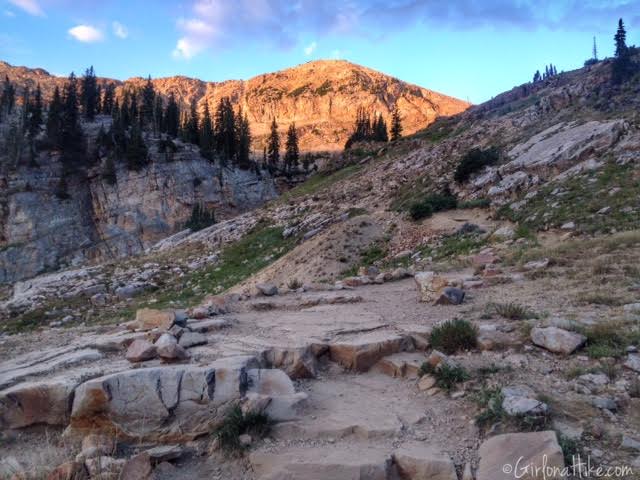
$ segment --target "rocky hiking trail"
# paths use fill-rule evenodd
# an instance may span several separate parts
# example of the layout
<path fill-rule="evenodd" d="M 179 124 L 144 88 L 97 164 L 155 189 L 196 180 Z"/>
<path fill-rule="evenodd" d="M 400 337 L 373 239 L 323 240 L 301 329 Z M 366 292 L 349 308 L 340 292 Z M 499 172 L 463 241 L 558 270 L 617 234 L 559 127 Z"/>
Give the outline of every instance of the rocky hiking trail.
<path fill-rule="evenodd" d="M 26 471 L 40 461 L 25 445 L 39 445 L 48 452 L 47 461 L 62 464 L 50 478 L 101 478 L 379 479 L 495 480 L 508 477 L 495 466 L 526 454 L 536 463 L 545 453 L 553 465 L 564 465 L 563 453 L 554 429 L 566 435 L 591 435 L 600 446 L 590 450 L 600 460 L 614 463 L 632 452 L 640 421 L 634 413 L 638 398 L 629 398 L 624 378 L 613 384 L 606 375 L 586 374 L 571 382 L 562 373 L 570 365 L 585 372 L 593 362 L 583 355 L 569 355 L 585 341 L 580 335 L 564 329 L 563 321 L 556 317 L 534 320 L 531 333 L 516 321 L 488 315 L 486 305 L 497 299 L 517 298 L 538 310 L 562 311 L 567 305 L 555 294 L 557 278 L 528 278 L 514 268 L 504 268 L 495 282 L 496 251 L 489 249 L 473 258 L 486 272 L 478 277 L 471 267 L 439 274 L 401 270 L 376 285 L 366 274 L 344 281 L 358 286 L 280 292 L 273 286 L 260 284 L 256 294 L 209 297 L 201 306 L 185 311 L 141 309 L 134 320 L 116 327 L 88 327 L 74 337 L 62 330 L 51 330 L 9 340 L 0 347 L 6 359 L 9 351 L 28 351 L 2 363 L 0 378 L 0 420 L 3 426 L 3 473 Z M 274 423 L 267 438 L 245 438 L 247 454 L 237 457 L 223 450 L 211 435 L 237 403 L 246 412 L 264 412 Z M 478 350 L 446 356 L 430 346 L 432 328 L 461 316 L 472 319 L 478 330 Z M 482 409 L 477 399 L 490 385 L 502 387 L 502 404 L 506 417 L 493 419 L 490 435 L 477 421 Z M 422 375 L 425 364 L 459 366 L 472 374 L 450 390 L 438 387 L 433 374 Z M 506 418 L 551 411 L 554 419 L 540 431 L 515 433 Z M 464 288 L 464 303 L 439 305 L 444 291 Z M 627 447 L 613 451 L 619 434 Z M 629 353 L 627 373 L 638 367 Z M 544 262 L 528 268 L 548 269 Z M 606 428 L 600 418 L 612 423 Z"/>

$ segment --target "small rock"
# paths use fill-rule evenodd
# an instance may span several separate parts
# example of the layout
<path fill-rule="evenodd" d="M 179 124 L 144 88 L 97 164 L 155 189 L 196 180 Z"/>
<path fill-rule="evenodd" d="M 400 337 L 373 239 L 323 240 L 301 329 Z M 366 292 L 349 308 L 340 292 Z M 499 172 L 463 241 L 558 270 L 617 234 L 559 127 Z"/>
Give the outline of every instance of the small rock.
<path fill-rule="evenodd" d="M 136 320 L 132 324 L 135 329 L 144 330 L 149 330 L 156 328 L 165 331 L 170 329 L 174 323 L 175 319 L 175 313 L 172 311 L 166 311 L 147 308 L 137 310 L 136 315 Z"/>
<path fill-rule="evenodd" d="M 86 480 L 89 478 L 87 472 L 83 463 L 79 462 L 67 462 L 60 465 L 50 472 L 46 478 L 49 480 Z"/>
<path fill-rule="evenodd" d="M 499 240 L 510 240 L 514 238 L 515 238 L 515 233 L 514 229 L 508 226 L 504 226 L 500 228 L 493 232 L 492 237 L 493 237 Z"/>
<path fill-rule="evenodd" d="M 424 375 L 419 379 L 418 384 L 418 388 L 422 391 L 426 391 L 433 387 L 435 385 L 436 381 L 436 380 L 433 376 L 429 375 Z"/>
<path fill-rule="evenodd" d="M 602 410 L 617 411 L 617 404 L 615 400 L 608 397 L 604 397 L 596 396 L 591 398 L 591 402 L 593 406 Z"/>
<path fill-rule="evenodd" d="M 572 353 L 585 343 L 586 339 L 583 335 L 565 330 L 555 327 L 547 327 L 545 328 L 534 328 L 531 332 L 531 339 L 533 343 L 550 351 L 556 353 L 561 353 L 567 355 Z"/>
<path fill-rule="evenodd" d="M 157 463 L 176 460 L 184 455 L 184 449 L 179 445 L 163 445 L 144 451 L 150 458 L 152 463 Z"/>
<path fill-rule="evenodd" d="M 261 283 L 256 285 L 256 287 L 259 292 L 260 293 L 265 296 L 273 296 L 277 294 L 278 294 L 278 289 L 275 285 L 267 283 Z"/>
<path fill-rule="evenodd" d="M 434 303 L 436 305 L 459 305 L 463 302 L 465 297 L 465 293 L 462 289 L 454 287 L 447 287 L 442 290 L 440 295 Z"/>
<path fill-rule="evenodd" d="M 528 262 L 524 264 L 524 269 L 529 271 L 534 270 L 541 270 L 547 268 L 549 264 L 549 259 L 545 258 L 545 259 L 533 261 Z"/>
<path fill-rule="evenodd" d="M 246 447 L 251 445 L 253 440 L 251 436 L 248 434 L 241 434 L 238 438 L 239 441 L 242 446 Z"/>
<path fill-rule="evenodd" d="M 146 340 L 142 339 L 137 339 L 132 342 L 128 348 L 125 357 L 128 361 L 133 363 L 140 362 L 153 359 L 157 356 L 156 346 Z"/>
<path fill-rule="evenodd" d="M 622 448 L 634 450 L 639 450 L 640 452 L 640 440 L 635 439 L 626 435 L 623 435 L 620 447 Z"/>
<path fill-rule="evenodd" d="M 563 230 L 575 230 L 576 226 L 575 222 L 571 221 L 563 224 L 560 228 Z"/>
<path fill-rule="evenodd" d="M 625 369 L 626 368 L 634 371 L 640 373 L 640 355 L 633 354 L 629 354 L 631 355 L 628 355 L 627 359 L 624 364 Z"/>
<path fill-rule="evenodd" d="M 200 345 L 206 344 L 208 341 L 207 337 L 201 333 L 195 332 L 185 332 L 180 338 L 178 344 L 185 349 Z"/>
<path fill-rule="evenodd" d="M 146 480 L 150 478 L 152 473 L 152 467 L 149 455 L 145 451 L 131 458 L 124 464 L 120 477 L 124 480 L 132 479 L 133 480 Z"/>

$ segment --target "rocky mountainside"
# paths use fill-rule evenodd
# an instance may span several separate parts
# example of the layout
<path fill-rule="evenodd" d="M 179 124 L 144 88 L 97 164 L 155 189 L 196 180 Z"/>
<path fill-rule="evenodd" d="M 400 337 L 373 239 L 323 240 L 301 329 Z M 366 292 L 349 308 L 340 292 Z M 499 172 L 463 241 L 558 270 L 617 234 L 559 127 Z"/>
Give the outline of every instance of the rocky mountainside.
<path fill-rule="evenodd" d="M 206 101 L 213 112 L 220 98 L 230 97 L 235 107 L 241 107 L 248 115 L 254 140 L 253 149 L 260 154 L 273 117 L 277 119 L 282 135 L 293 121 L 299 130 L 300 147 L 302 151 L 330 151 L 341 150 L 352 131 L 358 107 L 364 107 L 372 114 L 381 113 L 388 121 L 396 104 L 402 116 L 404 132 L 409 134 L 426 127 L 438 117 L 456 114 L 469 107 L 469 103 L 420 87 L 406 83 L 382 73 L 344 61 L 323 60 L 311 62 L 277 72 L 263 74 L 245 81 L 237 80 L 210 82 L 179 76 L 152 80 L 156 91 L 165 96 L 173 93 L 185 109 L 194 99 L 201 110 Z M 65 79 L 49 75 L 45 70 L 12 66 L 0 61 L 0 77 L 8 76 L 11 81 L 34 88 L 40 82 L 46 98 L 50 98 L 56 85 L 61 87 Z M 142 86 L 145 80 L 139 77 L 123 81 L 100 78 L 99 83 L 115 82 L 120 92 L 128 86 Z"/>
<path fill-rule="evenodd" d="M 640 200 L 640 76 L 613 85 L 610 60 L 516 88 L 394 143 L 362 143 L 344 156 L 335 171 L 321 172 L 264 206 L 196 232 L 182 231 L 155 244 L 139 257 L 35 277 L 3 292 L 0 350 L 0 472 L 35 477 L 53 471 L 93 477 L 262 480 L 315 478 L 497 480 L 511 479 L 519 457 L 532 467 L 563 470 L 579 459 L 635 480 L 640 468 Z M 49 447 L 46 459 L 34 453 L 33 445 Z"/>

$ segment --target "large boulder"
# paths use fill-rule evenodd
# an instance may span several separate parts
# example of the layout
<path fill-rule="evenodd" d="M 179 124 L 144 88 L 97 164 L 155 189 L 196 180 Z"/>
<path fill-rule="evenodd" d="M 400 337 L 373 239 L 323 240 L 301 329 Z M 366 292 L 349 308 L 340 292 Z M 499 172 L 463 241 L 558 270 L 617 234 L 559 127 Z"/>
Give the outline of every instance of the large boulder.
<path fill-rule="evenodd" d="M 543 431 L 541 432 L 504 434 L 495 436 L 483 442 L 478 451 L 479 464 L 475 480 L 511 480 L 518 478 L 525 480 L 560 479 L 564 463 L 563 453 L 558 443 L 555 431 Z M 546 475 L 541 472 L 536 475 L 530 471 L 544 467 Z"/>
<path fill-rule="evenodd" d="M 317 367 L 317 360 L 314 351 L 314 346 L 308 345 L 301 347 L 292 346 L 290 347 L 273 347 L 267 350 L 263 354 L 264 360 L 270 367 L 283 369 L 292 379 L 307 378 L 315 378 Z M 316 349 L 322 349 L 319 345 Z"/>
<path fill-rule="evenodd" d="M 69 406 L 75 389 L 78 384 L 79 380 L 70 376 L 64 376 L 47 380 L 21 383 L 0 392 L 0 428 L 21 428 L 36 424 L 59 425 L 66 425 L 69 420 Z"/>
<path fill-rule="evenodd" d="M 445 287 L 449 286 L 449 281 L 444 277 L 438 275 L 433 272 L 416 272 L 414 278 L 418 291 L 419 301 L 423 302 L 432 303 L 438 299 L 440 293 Z"/>
<path fill-rule="evenodd" d="M 71 415 L 71 431 L 80 433 L 93 430 L 110 433 L 122 438 L 165 442 L 189 440 L 213 430 L 225 413 L 227 408 L 243 396 L 248 388 L 247 366 L 256 364 L 254 357 L 235 357 L 216 361 L 204 368 L 188 365 L 133 369 L 87 381 L 76 389 Z"/>
<path fill-rule="evenodd" d="M 347 369 L 362 372 L 366 372 L 382 358 L 398 352 L 410 350 L 413 346 L 410 338 L 398 335 L 380 332 L 373 332 L 361 336 L 349 341 L 346 341 L 329 345 L 329 351 L 331 360 L 341 365 Z"/>
<path fill-rule="evenodd" d="M 545 403 L 538 400 L 534 391 L 529 387 L 525 385 L 516 385 L 514 386 L 503 387 L 501 392 L 503 397 L 502 407 L 507 415 L 514 416 L 544 416 L 548 411 L 548 407 Z"/>
<path fill-rule="evenodd" d="M 544 348 L 552 352 L 568 355 L 572 353 L 586 342 L 586 337 L 580 334 L 555 327 L 547 327 L 545 328 L 534 328 L 531 332 L 531 339 L 534 344 Z"/>
<path fill-rule="evenodd" d="M 400 474 L 402 479 L 411 480 L 457 480 L 457 476 L 454 464 L 448 456 L 443 454 L 437 449 L 427 444 L 415 442 L 404 445 L 396 450 L 393 454 L 393 458 Z"/>
<path fill-rule="evenodd" d="M 135 321 L 130 324 L 130 328 L 137 330 L 150 330 L 156 328 L 166 331 L 172 327 L 175 321 L 175 312 L 168 310 L 159 310 L 147 308 L 137 310 Z"/>
<path fill-rule="evenodd" d="M 129 346 L 125 355 L 125 358 L 129 361 L 133 363 L 140 362 L 153 359 L 157 356 L 156 346 L 146 340 L 142 339 L 137 339 L 132 342 Z"/>

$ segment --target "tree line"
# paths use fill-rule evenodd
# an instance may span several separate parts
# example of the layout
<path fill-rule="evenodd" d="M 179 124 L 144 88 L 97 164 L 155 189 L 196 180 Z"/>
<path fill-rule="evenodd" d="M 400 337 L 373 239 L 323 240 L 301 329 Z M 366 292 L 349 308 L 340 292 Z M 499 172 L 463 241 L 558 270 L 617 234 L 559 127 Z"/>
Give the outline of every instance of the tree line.
<path fill-rule="evenodd" d="M 345 145 L 345 149 L 351 148 L 354 143 L 362 141 L 389 142 L 389 140 L 394 141 L 398 140 L 402 135 L 402 125 L 399 110 L 396 105 L 392 112 L 390 135 L 389 134 L 386 123 L 381 113 L 371 118 L 370 114 L 361 106 L 357 110 L 353 131 Z"/>
<path fill-rule="evenodd" d="M 123 161 L 130 170 L 139 170 L 149 163 L 149 150 L 147 144 L 151 139 L 157 140 L 160 152 L 169 156 L 177 150 L 175 139 L 198 146 L 202 156 L 210 161 L 245 169 L 260 167 L 251 157 L 252 136 L 248 116 L 240 107 L 234 111 L 230 97 L 221 97 L 214 111 L 210 111 L 208 102 L 204 102 L 202 112 L 198 112 L 197 103 L 193 99 L 187 109 L 181 109 L 173 92 L 164 98 L 156 92 L 150 75 L 142 87 L 125 86 L 120 95 L 116 97 L 116 83 L 99 84 L 94 69 L 90 66 L 80 79 L 72 72 L 61 89 L 57 85 L 48 104 L 44 102 L 39 83 L 32 95 L 28 88 L 24 89 L 19 108 L 16 101 L 16 87 L 5 77 L 0 95 L 0 122 L 12 119 L 6 143 L 11 158 L 17 163 L 23 156 L 25 147 L 29 149 L 31 164 L 36 165 L 37 150 L 58 150 L 66 173 L 75 171 L 80 167 L 89 167 L 103 159 L 103 176 L 110 181 L 115 181 L 116 164 Z M 274 117 L 262 164 L 272 172 L 291 174 L 300 168 L 299 140 L 295 124 L 291 124 L 287 131 L 284 156 L 281 163 L 277 121 Z M 89 122 L 100 120 L 97 115 L 110 116 L 112 121 L 100 124 L 93 152 L 88 149 L 88 140 L 83 129 L 82 120 Z M 306 172 L 309 168 L 309 161 L 306 156 L 301 163 Z"/>

